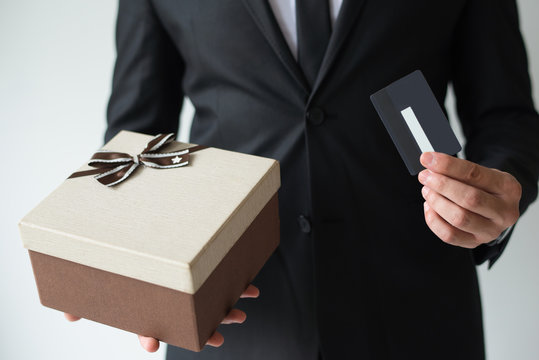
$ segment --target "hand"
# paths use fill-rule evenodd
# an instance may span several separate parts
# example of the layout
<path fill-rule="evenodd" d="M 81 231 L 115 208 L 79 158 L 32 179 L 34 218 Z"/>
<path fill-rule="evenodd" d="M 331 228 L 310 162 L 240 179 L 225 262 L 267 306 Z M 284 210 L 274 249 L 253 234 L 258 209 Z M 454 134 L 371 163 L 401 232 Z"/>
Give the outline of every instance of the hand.
<path fill-rule="evenodd" d="M 224 324 L 243 323 L 246 319 L 246 315 L 243 311 L 236 309 L 232 309 L 221 323 Z M 160 344 L 158 340 L 154 338 L 138 335 L 139 341 L 142 347 L 149 352 L 154 352 L 158 350 Z M 224 341 L 223 335 L 215 331 L 205 344 L 211 346 L 218 347 L 222 345 Z M 243 298 L 257 298 L 260 292 L 258 288 L 252 285 L 249 285 L 240 297 Z M 80 318 L 64 312 L 64 315 L 68 321 L 78 321 Z"/>
<path fill-rule="evenodd" d="M 521 185 L 512 175 L 495 169 L 487 168 L 466 160 L 460 159 L 442 153 L 428 152 L 422 154 L 420 160 L 422 164 L 426 169 L 419 173 L 418 178 L 423 187 L 422 194 L 425 200 L 424 206 L 425 220 L 430 229 L 443 241 L 450 244 L 467 248 L 473 248 L 496 239 L 503 231 L 515 223 L 519 216 L 519 203 L 521 196 Z"/>

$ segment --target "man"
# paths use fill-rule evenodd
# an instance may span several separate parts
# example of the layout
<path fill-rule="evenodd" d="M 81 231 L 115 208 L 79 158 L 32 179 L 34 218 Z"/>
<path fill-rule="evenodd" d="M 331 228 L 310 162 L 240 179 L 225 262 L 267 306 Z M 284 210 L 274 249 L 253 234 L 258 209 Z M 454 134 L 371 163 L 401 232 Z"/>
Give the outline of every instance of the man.
<path fill-rule="evenodd" d="M 498 259 L 508 241 L 511 226 L 537 195 L 539 121 L 531 99 L 525 51 L 518 27 L 517 11 L 514 0 L 457 0 L 445 1 L 293 0 L 133 0 L 120 2 L 117 29 L 118 55 L 108 113 L 107 141 L 122 128 L 151 134 L 176 132 L 183 96 L 189 96 L 196 110 L 191 132 L 191 142 L 274 158 L 281 162 L 282 186 L 280 193 L 281 245 L 253 283 L 261 289 L 260 299 L 237 303 L 250 319 L 240 326 L 223 326 L 224 345 L 193 353 L 169 346 L 166 359 L 484 359 L 481 311 L 475 264 Z M 467 161 L 436 153 L 423 154 L 420 161 L 427 169 L 416 178 L 410 176 L 368 99 L 370 94 L 418 68 L 422 70 L 441 104 L 449 82 L 453 83 L 466 144 Z M 245 313 L 233 310 L 226 322 L 243 322 Z M 156 350 L 157 340 L 140 337 L 147 350 Z M 246 290 L 247 298 L 258 295 L 255 287 Z M 210 344 L 221 345 L 222 339 L 217 333 Z"/>

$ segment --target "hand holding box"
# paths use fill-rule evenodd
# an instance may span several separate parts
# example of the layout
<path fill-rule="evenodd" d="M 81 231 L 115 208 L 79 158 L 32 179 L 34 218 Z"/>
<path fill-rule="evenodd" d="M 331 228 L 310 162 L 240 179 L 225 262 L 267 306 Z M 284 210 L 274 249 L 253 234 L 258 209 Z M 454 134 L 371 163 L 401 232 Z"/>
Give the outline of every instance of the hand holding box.
<path fill-rule="evenodd" d="M 191 155 L 188 166 L 162 169 L 142 168 L 132 171 L 128 178 L 114 186 L 105 186 L 89 175 L 68 179 L 20 221 L 20 230 L 24 245 L 29 251 L 41 301 L 46 306 L 136 333 L 147 335 L 177 346 L 199 351 L 277 246 L 279 241 L 279 229 L 277 191 L 280 185 L 279 165 L 274 160 L 207 147 Z M 153 137 L 123 130 L 104 146 L 104 150 L 137 155 Z M 182 151 L 190 145 L 177 142 L 166 145 L 166 152 Z M 86 164 L 79 171 L 92 170 Z"/>

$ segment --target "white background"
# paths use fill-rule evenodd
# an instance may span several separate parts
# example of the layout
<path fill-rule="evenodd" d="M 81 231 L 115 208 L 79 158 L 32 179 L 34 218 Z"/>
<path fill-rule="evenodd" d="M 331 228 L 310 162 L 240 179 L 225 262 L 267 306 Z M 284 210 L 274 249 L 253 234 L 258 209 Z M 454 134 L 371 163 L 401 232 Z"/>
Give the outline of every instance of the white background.
<path fill-rule="evenodd" d="M 135 335 L 85 320 L 74 323 L 66 322 L 60 313 L 40 306 L 27 252 L 23 249 L 17 228 L 18 221 L 83 162 L 101 145 L 105 128 L 105 109 L 110 90 L 114 57 L 114 28 L 117 2 L 106 0 L 51 0 L 47 1 L 13 0 L 0 0 L 0 148 L 0 182 L 0 359 L 163 359 L 165 346 L 157 354 L 147 354 L 140 348 Z M 535 203 L 520 220 L 509 245 L 500 261 L 488 272 L 484 265 L 480 269 L 488 357 L 492 360 L 511 359 L 539 359 L 539 263 L 536 259 L 538 254 L 539 206 Z M 522 30 L 527 43 L 533 82 L 539 85 L 539 3 L 535 0 L 519 0 Z M 183 140 L 192 114 L 192 107 L 187 107 L 183 115 Z M 539 103 L 537 91 L 534 98 Z"/>

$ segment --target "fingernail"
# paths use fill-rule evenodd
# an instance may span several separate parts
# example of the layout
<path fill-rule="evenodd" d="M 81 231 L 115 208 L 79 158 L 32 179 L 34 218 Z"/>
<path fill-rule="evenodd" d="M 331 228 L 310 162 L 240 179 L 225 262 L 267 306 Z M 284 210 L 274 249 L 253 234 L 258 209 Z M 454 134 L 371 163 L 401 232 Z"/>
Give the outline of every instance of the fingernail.
<path fill-rule="evenodd" d="M 425 166 L 428 166 L 433 164 L 434 160 L 434 155 L 430 152 L 426 152 L 422 154 L 420 158 L 420 162 Z"/>
<path fill-rule="evenodd" d="M 424 202 L 424 207 L 425 211 L 428 211 L 430 208 L 427 202 Z"/>
<path fill-rule="evenodd" d="M 424 186 L 421 191 L 424 198 L 426 198 L 426 197 L 428 194 L 430 190 L 429 188 Z"/>
<path fill-rule="evenodd" d="M 418 179 L 421 183 L 425 183 L 428 179 L 430 175 L 430 171 L 428 170 L 424 170 L 419 173 Z"/>

